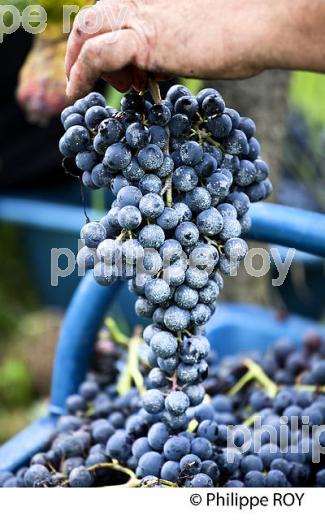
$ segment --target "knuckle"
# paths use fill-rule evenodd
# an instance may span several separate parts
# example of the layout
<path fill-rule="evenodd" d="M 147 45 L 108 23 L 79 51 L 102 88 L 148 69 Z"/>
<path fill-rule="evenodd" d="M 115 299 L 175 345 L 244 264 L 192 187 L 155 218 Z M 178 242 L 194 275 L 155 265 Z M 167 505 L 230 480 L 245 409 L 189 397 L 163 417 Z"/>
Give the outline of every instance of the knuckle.
<path fill-rule="evenodd" d="M 156 25 L 153 21 L 150 25 L 144 24 L 142 25 L 141 30 L 137 32 L 138 40 L 138 54 L 137 58 L 139 62 L 139 66 L 144 69 L 151 70 L 153 66 L 154 60 L 157 37 Z"/>
<path fill-rule="evenodd" d="M 79 11 L 76 16 L 73 23 L 73 31 L 78 34 L 82 33 L 83 17 L 84 15 L 82 10 L 79 10 Z"/>
<path fill-rule="evenodd" d="M 86 40 L 82 47 L 81 51 L 80 52 L 80 58 L 83 63 L 87 65 L 89 65 L 94 62 L 93 61 L 94 55 L 96 54 L 94 51 L 94 46 L 91 40 Z"/>
<path fill-rule="evenodd" d="M 91 29 L 95 27 L 98 23 L 99 9 L 98 11 L 97 4 L 93 6 L 87 6 L 82 8 L 78 13 L 76 17 L 74 22 L 73 29 L 75 36 L 80 37 L 85 36 L 83 35 L 88 34 Z"/>
<path fill-rule="evenodd" d="M 148 16 L 147 4 L 147 0 L 128 0 L 128 3 L 132 12 L 132 16 L 130 16 L 130 20 L 129 27 L 132 31 L 136 51 L 135 58 L 136 65 L 140 68 L 150 70 L 151 62 L 151 58 L 153 51 L 156 46 L 157 36 L 157 28 L 156 21 L 152 16 Z"/>

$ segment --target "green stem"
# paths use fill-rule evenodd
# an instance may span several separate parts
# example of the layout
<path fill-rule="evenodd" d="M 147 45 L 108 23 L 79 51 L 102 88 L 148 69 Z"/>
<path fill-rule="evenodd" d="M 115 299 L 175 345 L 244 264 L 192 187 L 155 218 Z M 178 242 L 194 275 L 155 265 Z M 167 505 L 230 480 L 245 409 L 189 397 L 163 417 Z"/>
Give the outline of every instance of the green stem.
<path fill-rule="evenodd" d="M 325 393 L 325 386 L 306 385 L 302 385 L 298 384 L 293 386 L 295 387 L 294 388 L 299 391 L 306 391 L 316 393 Z"/>
<path fill-rule="evenodd" d="M 248 370 L 231 389 L 228 393 L 227 395 L 229 396 L 233 396 L 240 392 L 246 385 L 254 379 L 254 374 L 252 371 Z"/>
<path fill-rule="evenodd" d="M 113 342 L 117 343 L 117 344 L 128 348 L 130 338 L 123 334 L 118 327 L 117 323 L 110 317 L 109 317 L 105 320 L 105 324 L 110 334 L 110 338 L 111 338 Z"/>
<path fill-rule="evenodd" d="M 276 396 L 278 389 L 277 385 L 268 377 L 260 366 L 250 359 L 245 359 L 244 364 L 253 375 L 255 378 L 261 385 L 265 390 L 268 395 L 273 398 Z"/>
<path fill-rule="evenodd" d="M 131 478 L 135 478 L 135 474 L 130 469 L 120 465 L 118 462 L 108 462 L 106 463 L 99 463 L 86 468 L 88 472 L 95 472 L 100 469 L 110 469 L 124 473 L 130 477 Z"/>
<path fill-rule="evenodd" d="M 197 130 L 199 137 L 213 145 L 219 148 L 222 148 L 221 144 L 213 139 L 209 133 L 204 130 Z"/>
<path fill-rule="evenodd" d="M 129 391 L 131 387 L 133 381 L 138 391 L 141 396 L 146 390 L 143 377 L 139 369 L 139 347 L 143 342 L 141 335 L 141 328 L 137 327 L 133 336 L 128 343 L 128 353 L 127 362 L 125 368 L 120 377 L 119 381 L 117 385 L 117 391 L 120 396 L 125 395 Z"/>
<path fill-rule="evenodd" d="M 128 235 L 128 230 L 123 229 L 121 233 L 120 234 L 116 239 L 118 241 L 122 242 Z"/>
<path fill-rule="evenodd" d="M 154 478 L 152 481 L 148 481 L 145 485 L 141 486 L 147 488 L 154 486 L 157 483 L 161 484 L 166 487 L 172 487 L 176 488 L 179 486 L 175 483 L 173 483 L 167 480 L 162 479 L 158 478 Z"/>
<path fill-rule="evenodd" d="M 110 469 L 125 474 L 129 477 L 129 481 L 126 484 L 113 486 L 111 487 L 139 487 L 140 481 L 136 477 L 134 473 L 130 469 L 120 465 L 117 461 L 112 461 L 114 462 L 100 463 L 90 466 L 86 468 L 89 473 L 94 473 L 98 470 L 103 469 Z M 61 487 L 67 487 L 70 481 L 66 480 L 61 483 Z"/>
<path fill-rule="evenodd" d="M 216 247 L 220 253 L 223 253 L 224 249 L 224 245 L 213 240 L 206 236 L 204 236 L 204 238 L 208 244 L 210 244 Z"/>
<path fill-rule="evenodd" d="M 244 388 L 250 381 L 256 380 L 264 389 L 269 396 L 273 398 L 275 397 L 278 391 L 278 386 L 268 377 L 260 366 L 250 359 L 246 358 L 243 363 L 248 370 L 242 377 L 231 389 L 228 393 L 229 396 L 234 396 Z"/>
<path fill-rule="evenodd" d="M 192 419 L 189 424 L 187 430 L 187 431 L 191 433 L 195 432 L 197 428 L 199 423 L 198 422 L 196 419 Z"/>
<path fill-rule="evenodd" d="M 119 488 L 128 487 L 126 488 L 140 487 L 140 480 L 137 479 L 135 475 L 130 469 L 120 465 L 116 461 L 111 463 L 100 463 L 87 468 L 90 473 L 95 472 L 100 469 L 109 469 L 123 473 L 127 475 L 129 479 L 127 483 L 113 486 L 111 487 L 121 487 Z"/>
<path fill-rule="evenodd" d="M 251 427 L 254 423 L 256 418 L 257 418 L 258 414 L 254 414 L 252 415 L 245 420 L 243 424 L 249 427 L 250 425 Z"/>

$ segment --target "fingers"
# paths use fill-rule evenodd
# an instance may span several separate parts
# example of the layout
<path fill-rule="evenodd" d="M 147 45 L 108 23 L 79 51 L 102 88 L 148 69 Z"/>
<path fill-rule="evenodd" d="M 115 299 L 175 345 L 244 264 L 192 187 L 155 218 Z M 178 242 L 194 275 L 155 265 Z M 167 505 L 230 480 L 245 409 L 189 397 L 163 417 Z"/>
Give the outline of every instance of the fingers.
<path fill-rule="evenodd" d="M 69 81 L 67 87 L 67 95 L 72 98 L 80 97 L 89 91 L 97 79 L 104 75 L 107 77 L 116 72 L 122 71 L 129 65 L 136 64 L 136 59 L 139 42 L 136 33 L 131 29 L 126 29 L 118 31 L 99 35 L 88 40 L 84 43 L 76 60 L 70 71 Z M 125 90 L 124 85 L 128 84 L 128 89 L 132 82 L 132 72 L 126 71 L 126 76 L 122 76 L 118 75 L 114 77 L 120 82 L 120 86 L 119 90 Z"/>
<path fill-rule="evenodd" d="M 139 91 L 146 89 L 147 83 L 147 73 L 131 65 L 126 67 L 121 71 L 105 74 L 107 73 L 102 74 L 102 78 L 111 85 L 117 90 L 121 92 L 125 92 L 132 87 Z"/>
<path fill-rule="evenodd" d="M 148 76 L 147 72 L 138 68 L 132 65 L 131 69 L 132 83 L 132 87 L 138 91 L 142 91 L 147 89 L 148 81 Z"/>
<path fill-rule="evenodd" d="M 103 12 L 103 3 L 92 6 L 88 6 L 79 11 L 74 21 L 72 29 L 68 39 L 67 49 L 65 59 L 65 71 L 68 78 L 70 73 L 71 68 L 77 57 L 83 44 L 87 39 L 96 35 L 96 33 L 91 33 L 87 27 L 94 27 L 97 19 Z"/>
<path fill-rule="evenodd" d="M 92 6 L 81 9 L 75 19 L 68 41 L 65 63 L 65 69 L 67 77 L 69 78 L 71 69 L 77 58 L 81 50 L 84 43 L 88 40 L 105 33 L 119 30 L 125 28 L 130 12 L 130 8 L 126 6 L 123 2 L 118 2 L 111 0 L 109 3 L 101 1 Z"/>
<path fill-rule="evenodd" d="M 123 93 L 130 89 L 132 85 L 131 75 L 127 67 L 121 71 L 108 74 L 102 74 L 102 79 L 118 91 Z"/>

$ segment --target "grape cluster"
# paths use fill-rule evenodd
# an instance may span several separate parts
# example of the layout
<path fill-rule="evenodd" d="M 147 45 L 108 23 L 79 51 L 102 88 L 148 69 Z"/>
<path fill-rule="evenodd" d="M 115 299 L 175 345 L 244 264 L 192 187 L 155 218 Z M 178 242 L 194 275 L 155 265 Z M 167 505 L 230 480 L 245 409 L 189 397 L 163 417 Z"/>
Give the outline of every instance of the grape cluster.
<path fill-rule="evenodd" d="M 324 376 L 325 344 L 320 335 L 314 331 L 305 335 L 303 350 L 298 350 L 289 340 L 279 339 L 264 356 L 259 352 L 251 354 L 251 367 L 247 367 L 247 357 L 232 356 L 219 364 L 211 354 L 208 358 L 210 374 L 204 385 L 208 397 L 206 402 L 190 406 L 185 412 L 190 422 L 190 428 L 175 434 L 163 420 L 163 412 L 149 413 L 144 410 L 141 397 L 134 387 L 122 397 L 116 393 L 116 381 L 107 386 L 99 384 L 93 376 L 81 385 L 78 393 L 69 397 L 66 402 L 67 414 L 59 418 L 53 439 L 44 452 L 37 453 L 26 467 L 19 469 L 17 473 L 0 472 L 0 487 L 53 487 L 62 486 L 77 487 L 106 486 L 124 483 L 129 479 L 129 485 L 193 487 L 301 487 L 310 486 L 325 487 L 325 435 L 322 429 L 315 438 L 312 429 L 325 423 L 325 401 Z M 276 385 L 263 370 L 274 361 L 273 376 L 277 374 L 294 354 L 305 359 L 304 367 L 295 373 L 295 380 L 289 385 Z M 283 450 L 284 426 L 296 419 L 297 429 L 290 424 L 287 431 L 288 447 Z M 316 387 L 302 385 L 302 375 L 315 377 Z M 168 405 L 173 410 L 182 405 L 181 401 L 171 398 Z M 148 388 L 154 389 L 151 373 L 145 375 Z M 319 460 L 313 460 L 313 454 L 317 455 L 316 440 L 320 451 Z M 258 438 L 260 442 L 248 444 L 247 434 L 254 440 Z M 256 370 L 255 377 L 247 378 L 248 370 Z M 242 427 L 247 428 L 244 444 Z M 260 422 L 253 427 L 252 418 Z M 276 436 L 270 437 L 270 427 Z"/>
<path fill-rule="evenodd" d="M 202 329 L 213 313 L 219 293 L 223 285 L 222 274 L 229 275 L 233 265 L 237 266 L 247 253 L 247 243 L 239 236 L 250 228 L 250 220 L 247 214 L 250 203 L 265 199 L 272 191 L 267 164 L 260 159 L 260 146 L 255 136 L 256 128 L 252 119 L 241 117 L 235 110 L 227 108 L 219 92 L 211 88 L 202 89 L 195 97 L 183 85 L 175 85 L 169 89 L 165 100 L 153 104 L 133 90 L 121 99 L 121 112 L 105 106 L 105 99 L 97 93 L 90 94 L 62 112 L 62 122 L 66 131 L 60 142 L 60 150 L 66 158 L 74 160 L 81 173 L 84 185 L 90 188 L 109 188 L 116 197 L 109 212 L 98 222 L 88 222 L 80 232 L 85 245 L 79 252 L 78 263 L 94 269 L 95 280 L 102 285 L 111 285 L 119 276 L 128 281 L 130 291 L 138 296 L 135 307 L 137 315 L 154 320 L 144 331 L 144 339 L 150 347 L 149 362 L 152 368 L 149 378 L 153 386 L 143 397 L 143 409 L 150 414 L 163 413 L 163 421 L 172 432 L 184 431 L 188 423 L 186 411 L 202 402 L 204 395 L 202 384 L 207 375 L 209 346 Z"/>

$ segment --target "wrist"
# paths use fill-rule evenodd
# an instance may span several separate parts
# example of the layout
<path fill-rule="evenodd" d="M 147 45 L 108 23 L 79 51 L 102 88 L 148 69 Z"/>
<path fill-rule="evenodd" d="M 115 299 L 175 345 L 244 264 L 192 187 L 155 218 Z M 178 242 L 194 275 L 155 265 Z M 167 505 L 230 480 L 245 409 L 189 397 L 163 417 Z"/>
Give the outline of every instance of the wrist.
<path fill-rule="evenodd" d="M 267 36 L 264 43 L 261 47 L 264 56 L 261 58 L 264 64 L 265 69 L 285 69 L 324 70 L 325 64 L 324 35 L 323 30 L 325 22 L 325 8 L 323 0 L 295 0 L 293 7 L 291 0 L 273 0 L 271 7 L 268 14 L 268 27 Z"/>

